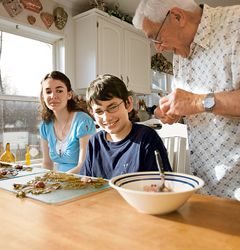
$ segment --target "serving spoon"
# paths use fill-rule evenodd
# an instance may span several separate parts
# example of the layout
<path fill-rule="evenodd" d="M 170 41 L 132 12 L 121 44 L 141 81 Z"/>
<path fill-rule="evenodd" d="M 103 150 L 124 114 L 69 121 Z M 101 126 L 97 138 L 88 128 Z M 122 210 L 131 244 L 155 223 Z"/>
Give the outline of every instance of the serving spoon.
<path fill-rule="evenodd" d="M 160 154 L 158 150 L 156 150 L 154 151 L 156 160 L 157 166 L 158 167 L 161 181 L 161 183 L 158 189 L 158 192 L 171 192 L 172 190 L 170 188 L 166 187 L 165 182 L 165 178 L 164 169 L 162 161 Z"/>

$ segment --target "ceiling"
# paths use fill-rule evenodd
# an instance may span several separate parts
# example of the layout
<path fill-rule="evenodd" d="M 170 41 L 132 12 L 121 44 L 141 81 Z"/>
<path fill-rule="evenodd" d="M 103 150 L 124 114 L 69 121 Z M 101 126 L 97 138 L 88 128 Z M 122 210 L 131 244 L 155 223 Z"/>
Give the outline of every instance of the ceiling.
<path fill-rule="evenodd" d="M 112 7 L 117 3 L 119 3 L 119 10 L 126 14 L 133 16 L 136 8 L 137 7 L 140 0 L 104 0 L 104 1 L 108 6 L 112 6 Z M 93 0 L 54 0 L 54 1 L 64 5 L 72 9 L 73 15 L 74 15 L 87 10 L 90 8 L 90 2 L 93 2 Z M 240 0 L 227 0 L 229 1 L 223 0 L 196 0 L 197 3 L 206 3 L 213 7 L 218 6 L 233 5 L 240 4 Z"/>

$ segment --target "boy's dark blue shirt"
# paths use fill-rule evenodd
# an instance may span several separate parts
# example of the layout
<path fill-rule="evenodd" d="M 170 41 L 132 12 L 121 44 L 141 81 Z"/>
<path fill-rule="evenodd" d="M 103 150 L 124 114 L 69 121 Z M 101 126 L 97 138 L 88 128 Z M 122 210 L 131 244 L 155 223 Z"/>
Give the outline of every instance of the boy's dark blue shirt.
<path fill-rule="evenodd" d="M 155 130 L 149 127 L 139 124 L 133 124 L 131 131 L 126 138 L 118 142 L 111 142 L 106 140 L 106 133 L 104 130 L 100 131 L 92 136 L 89 141 L 87 151 L 86 159 L 80 171 L 80 175 L 84 175 L 98 177 L 102 177 L 106 179 L 110 179 L 115 176 L 127 173 L 143 171 L 158 171 L 154 151 L 159 150 L 161 156 L 165 171 L 172 171 L 168 158 L 166 149 L 161 139 Z"/>

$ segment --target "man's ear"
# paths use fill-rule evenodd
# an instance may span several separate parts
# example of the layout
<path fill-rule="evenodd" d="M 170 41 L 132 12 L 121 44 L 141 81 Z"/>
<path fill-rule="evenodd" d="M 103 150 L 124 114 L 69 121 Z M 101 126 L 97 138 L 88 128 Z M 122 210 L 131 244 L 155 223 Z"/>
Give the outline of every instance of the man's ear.
<path fill-rule="evenodd" d="M 172 8 L 170 11 L 170 15 L 171 15 L 173 19 L 172 20 L 176 22 L 176 24 L 180 25 L 181 27 L 185 25 L 186 21 L 186 13 L 183 9 L 176 7 Z"/>

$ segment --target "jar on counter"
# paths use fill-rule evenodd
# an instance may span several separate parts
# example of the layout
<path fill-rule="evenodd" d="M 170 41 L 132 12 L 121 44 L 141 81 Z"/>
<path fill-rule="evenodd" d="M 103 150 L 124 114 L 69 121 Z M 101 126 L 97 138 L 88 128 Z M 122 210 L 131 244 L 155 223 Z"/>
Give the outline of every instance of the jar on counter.
<path fill-rule="evenodd" d="M 151 117 L 149 113 L 147 111 L 145 101 L 142 99 L 140 99 L 139 102 L 139 106 L 138 115 L 140 119 L 140 121 L 145 121 L 150 119 Z"/>

